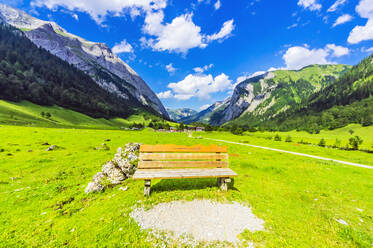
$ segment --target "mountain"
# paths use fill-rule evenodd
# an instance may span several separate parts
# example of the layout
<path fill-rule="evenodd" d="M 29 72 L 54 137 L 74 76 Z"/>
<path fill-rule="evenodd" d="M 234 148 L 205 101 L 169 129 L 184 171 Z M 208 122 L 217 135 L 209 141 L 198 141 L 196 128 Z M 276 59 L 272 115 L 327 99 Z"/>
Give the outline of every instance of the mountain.
<path fill-rule="evenodd" d="M 102 117 L 106 118 L 117 117 L 126 118 L 133 114 L 141 112 L 145 114 L 146 112 L 158 115 L 154 109 L 144 105 L 131 95 L 127 98 L 123 98 L 107 91 L 101 87 L 87 74 L 52 54 L 43 48 L 39 48 L 27 38 L 23 32 L 7 24 L 0 23 L 0 99 L 18 102 L 23 100 L 27 100 L 37 104 L 46 106 L 56 105 L 80 112 L 93 117 Z"/>
<path fill-rule="evenodd" d="M 230 100 L 230 98 L 228 98 L 223 101 L 218 101 L 213 104 L 207 108 L 206 109 L 184 118 L 180 119 L 180 122 L 182 122 L 186 124 L 191 124 L 189 123 L 197 122 L 207 124 L 211 121 L 210 120 L 211 116 L 216 112 L 221 110 L 225 108 L 229 102 Z"/>
<path fill-rule="evenodd" d="M 75 35 L 71 34 L 53 22 L 40 20 L 29 15 L 23 11 L 15 9 L 0 3 L 0 19 L 9 24 L 23 31 L 26 35 L 34 44 L 47 50 L 58 57 L 86 73 L 102 88 L 109 92 L 114 94 L 127 101 L 131 97 L 137 99 L 142 105 L 147 106 L 153 109 L 167 119 L 169 115 L 156 95 L 135 71 L 124 62 L 111 51 L 106 44 L 88 41 Z"/>
<path fill-rule="evenodd" d="M 298 70 L 280 70 L 269 72 L 247 79 L 236 86 L 230 100 L 221 108 L 213 113 L 210 117 L 209 123 L 213 125 L 221 125 L 238 118 L 243 118 L 248 125 L 253 125 L 275 116 L 289 109 L 299 105 L 305 99 L 324 88 L 336 80 L 351 67 L 344 65 L 311 65 Z"/>
<path fill-rule="evenodd" d="M 264 128 L 276 130 L 293 130 L 291 129 L 305 130 L 311 132 L 316 132 L 322 128 L 333 129 L 343 127 L 351 123 L 358 123 L 364 126 L 368 126 L 373 124 L 373 54 L 345 73 L 338 79 L 317 93 L 312 95 L 298 107 L 289 110 L 258 125 Z M 243 119 L 239 120 L 237 119 L 231 123 L 243 124 L 248 121 Z"/>
<path fill-rule="evenodd" d="M 167 111 L 171 119 L 172 120 L 177 121 L 177 122 L 184 118 L 187 118 L 193 115 L 198 113 L 198 112 L 192 109 L 187 108 L 183 108 L 175 109 L 166 108 Z"/>

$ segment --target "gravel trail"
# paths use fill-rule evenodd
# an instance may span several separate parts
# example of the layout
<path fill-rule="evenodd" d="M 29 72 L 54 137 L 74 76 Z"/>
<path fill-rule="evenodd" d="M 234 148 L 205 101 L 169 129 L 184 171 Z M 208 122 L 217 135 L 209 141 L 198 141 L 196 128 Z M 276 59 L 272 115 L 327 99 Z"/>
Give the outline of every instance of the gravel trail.
<path fill-rule="evenodd" d="M 175 236 L 179 237 L 186 234 L 192 235 L 195 240 L 200 241 L 226 241 L 234 243 L 239 241 L 237 235 L 241 233 L 246 229 L 253 232 L 263 230 L 264 221 L 255 216 L 249 207 L 243 206 L 236 202 L 230 204 L 226 204 L 204 200 L 194 200 L 192 201 L 175 201 L 167 203 L 161 203 L 146 211 L 142 208 L 135 209 L 130 215 L 139 225 L 143 229 L 155 229 L 161 231 L 171 231 Z"/>

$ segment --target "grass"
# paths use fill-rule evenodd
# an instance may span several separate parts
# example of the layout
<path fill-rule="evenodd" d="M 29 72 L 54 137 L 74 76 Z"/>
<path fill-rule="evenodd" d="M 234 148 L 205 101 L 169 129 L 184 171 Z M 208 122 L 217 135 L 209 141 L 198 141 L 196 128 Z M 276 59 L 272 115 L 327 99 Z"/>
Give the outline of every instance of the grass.
<path fill-rule="evenodd" d="M 55 105 L 53 106 L 40 106 L 27 101 L 23 101 L 18 103 L 0 100 L 0 124 L 14 125 L 29 126 L 50 127 L 82 128 L 109 129 L 117 129 L 128 126 L 134 123 L 144 123 L 146 124 L 150 122 L 152 117 L 147 114 L 143 114 L 141 113 L 133 115 L 126 119 L 118 118 L 109 119 L 99 118 L 93 118 L 84 114 L 60 107 Z M 50 118 L 45 118 L 41 116 L 41 112 L 49 113 L 53 116 Z M 149 118 L 145 119 L 145 115 L 149 116 Z M 174 123 L 168 122 L 172 125 L 176 125 Z"/>
<path fill-rule="evenodd" d="M 282 137 L 282 141 L 285 141 L 286 137 L 290 136 L 294 142 L 299 142 L 302 140 L 314 144 L 318 144 L 322 138 L 325 139 L 327 146 L 333 146 L 337 139 L 341 142 L 341 147 L 345 147 L 348 143 L 351 137 L 358 136 L 362 138 L 364 143 L 360 146 L 362 149 L 373 150 L 373 126 L 363 127 L 359 124 L 351 124 L 340 129 L 330 130 L 321 130 L 319 134 L 311 134 L 307 132 L 303 131 L 277 132 L 266 132 L 246 133 L 246 135 L 253 137 L 257 137 L 266 138 L 273 137 L 277 134 Z M 352 134 L 350 133 L 352 130 Z"/>
<path fill-rule="evenodd" d="M 149 144 L 163 143 L 186 144 L 185 145 L 219 143 L 203 139 L 188 139 L 186 134 L 172 133 L 158 133 L 147 130 L 136 131 L 71 129 L 8 126 L 2 125 L 0 129 L 0 225 L 0 247 L 152 247 L 161 245 L 163 241 L 155 238 L 149 239 L 147 231 L 142 231 L 128 215 L 135 206 L 150 207 L 154 204 L 176 200 L 209 199 L 224 202 L 237 201 L 252 207 L 254 214 L 265 221 L 266 231 L 253 233 L 246 231 L 240 237 L 242 241 L 253 241 L 259 247 L 372 247 L 373 241 L 373 170 L 351 167 L 323 161 L 237 145 L 221 143 L 228 146 L 229 154 L 236 154 L 230 157 L 230 167 L 239 174 L 234 183 L 234 188 L 225 193 L 218 192 L 215 179 L 163 180 L 154 181 L 152 195 L 148 198 L 142 197 L 143 183 L 129 179 L 123 183 L 130 188 L 125 192 L 118 190 L 119 186 L 108 189 L 100 193 L 85 195 L 84 189 L 94 174 L 100 170 L 103 163 L 113 158 L 117 148 L 128 142 L 139 142 Z M 279 147 L 301 151 L 312 151 L 316 154 L 328 157 L 332 156 L 373 165 L 371 154 L 358 151 L 345 151 L 326 148 L 306 146 L 295 146 L 291 143 L 277 142 L 259 137 L 243 136 L 214 132 L 201 135 L 218 139 L 236 140 L 246 139 L 251 143 L 257 142 L 272 147 Z M 60 146 L 56 151 L 46 152 L 45 142 Z M 94 150 L 104 142 L 109 146 L 111 150 Z M 338 218 L 347 222 L 348 226 L 337 223 Z"/>

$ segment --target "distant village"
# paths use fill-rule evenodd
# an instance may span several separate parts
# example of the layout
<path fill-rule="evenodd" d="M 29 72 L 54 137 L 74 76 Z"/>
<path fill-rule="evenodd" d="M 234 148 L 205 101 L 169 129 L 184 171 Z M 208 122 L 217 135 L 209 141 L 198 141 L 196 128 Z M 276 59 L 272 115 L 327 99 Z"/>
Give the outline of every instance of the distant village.
<path fill-rule="evenodd" d="M 182 132 L 199 131 L 205 131 L 205 127 L 187 127 L 183 129 L 179 129 L 175 127 L 171 127 L 168 129 L 157 129 L 153 131 L 162 132 Z"/>
<path fill-rule="evenodd" d="M 180 125 L 177 127 L 167 125 L 166 127 L 164 126 L 156 126 L 149 125 L 148 127 L 153 129 L 156 132 L 169 132 L 173 133 L 180 132 L 188 132 L 201 131 L 205 131 L 205 127 L 201 126 L 197 127 L 193 126 Z M 134 125 L 136 126 L 128 127 L 121 127 L 122 130 L 128 130 L 137 131 L 142 130 L 146 127 L 143 125 Z"/>

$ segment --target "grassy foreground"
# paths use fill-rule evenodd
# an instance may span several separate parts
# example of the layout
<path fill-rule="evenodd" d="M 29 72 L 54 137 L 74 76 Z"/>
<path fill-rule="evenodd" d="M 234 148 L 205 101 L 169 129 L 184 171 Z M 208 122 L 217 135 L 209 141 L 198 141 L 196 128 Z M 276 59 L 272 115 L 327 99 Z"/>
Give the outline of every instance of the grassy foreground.
<path fill-rule="evenodd" d="M 128 191 L 120 191 L 117 186 L 100 193 L 85 195 L 84 188 L 105 161 L 112 159 L 117 148 L 128 142 L 137 142 L 150 144 L 163 143 L 186 144 L 186 145 L 220 143 L 203 139 L 190 139 L 186 134 L 156 133 L 148 130 L 138 131 L 62 129 L 8 126 L 0 126 L 0 247 L 153 247 L 157 244 L 161 245 L 163 241 L 153 238 L 149 240 L 147 232 L 142 231 L 129 216 L 132 208 L 176 200 L 208 199 L 226 202 L 237 201 L 252 207 L 254 214 L 265 221 L 266 231 L 253 233 L 246 231 L 240 237 L 243 242 L 252 241 L 259 247 L 373 247 L 373 170 L 346 166 L 328 162 L 242 146 L 221 143 L 228 146 L 230 156 L 230 167 L 239 174 L 234 183 L 234 188 L 225 193 L 218 192 L 215 179 L 175 180 L 166 180 L 154 181 L 152 196 L 147 199 L 142 196 L 143 183 L 128 180 L 123 183 L 129 187 Z M 358 151 L 347 151 L 303 145 L 296 146 L 292 143 L 278 142 L 257 137 L 243 136 L 215 132 L 201 134 L 202 136 L 237 141 L 244 139 L 248 142 L 302 152 L 308 151 L 315 155 L 328 157 L 332 156 L 349 161 L 373 165 L 372 154 Z M 46 152 L 44 142 L 61 147 L 57 150 Z M 109 146 L 111 150 L 95 150 L 104 142 Z M 344 220 L 348 225 L 341 224 L 336 220 Z"/>

